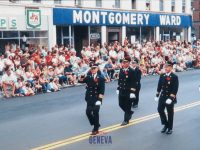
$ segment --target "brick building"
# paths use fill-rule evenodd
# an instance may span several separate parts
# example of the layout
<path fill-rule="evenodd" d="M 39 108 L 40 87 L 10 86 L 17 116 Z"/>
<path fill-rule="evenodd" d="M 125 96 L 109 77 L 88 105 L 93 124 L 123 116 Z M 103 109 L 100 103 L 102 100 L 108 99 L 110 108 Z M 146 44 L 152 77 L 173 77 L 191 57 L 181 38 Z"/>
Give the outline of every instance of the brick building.
<path fill-rule="evenodd" d="M 200 37 L 200 1 L 198 0 L 193 0 L 192 3 L 193 17 L 192 32 L 194 34 L 195 34 L 197 39 L 199 39 Z"/>

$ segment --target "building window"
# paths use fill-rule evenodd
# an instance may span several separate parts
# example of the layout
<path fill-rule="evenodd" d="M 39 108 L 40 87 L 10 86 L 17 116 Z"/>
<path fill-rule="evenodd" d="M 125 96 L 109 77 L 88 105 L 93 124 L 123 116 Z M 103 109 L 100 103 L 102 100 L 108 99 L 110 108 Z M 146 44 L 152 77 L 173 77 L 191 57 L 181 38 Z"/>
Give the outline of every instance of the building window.
<path fill-rule="evenodd" d="M 81 6 L 82 5 L 82 1 L 80 0 L 75 0 L 75 5 Z"/>
<path fill-rule="evenodd" d="M 150 0 L 146 0 L 146 10 L 150 10 Z"/>
<path fill-rule="evenodd" d="M 191 0 L 191 11 L 193 8 L 193 4 L 194 0 Z"/>
<path fill-rule="evenodd" d="M 9 0 L 9 2 L 11 2 L 16 3 L 14 2 L 19 2 L 19 0 Z"/>
<path fill-rule="evenodd" d="M 33 0 L 34 3 L 41 3 L 41 0 Z"/>
<path fill-rule="evenodd" d="M 182 0 L 182 12 L 185 13 L 185 0 Z"/>
<path fill-rule="evenodd" d="M 61 4 L 61 0 L 54 0 L 54 4 Z"/>
<path fill-rule="evenodd" d="M 160 0 L 160 11 L 163 11 L 163 0 Z"/>
<path fill-rule="evenodd" d="M 115 8 L 120 8 L 120 0 L 115 0 Z"/>
<path fill-rule="evenodd" d="M 102 0 L 96 0 L 96 7 L 102 7 Z"/>
<path fill-rule="evenodd" d="M 132 9 L 136 9 L 136 0 L 132 0 Z"/>
<path fill-rule="evenodd" d="M 171 0 L 171 8 L 172 12 L 175 12 L 175 0 Z"/>

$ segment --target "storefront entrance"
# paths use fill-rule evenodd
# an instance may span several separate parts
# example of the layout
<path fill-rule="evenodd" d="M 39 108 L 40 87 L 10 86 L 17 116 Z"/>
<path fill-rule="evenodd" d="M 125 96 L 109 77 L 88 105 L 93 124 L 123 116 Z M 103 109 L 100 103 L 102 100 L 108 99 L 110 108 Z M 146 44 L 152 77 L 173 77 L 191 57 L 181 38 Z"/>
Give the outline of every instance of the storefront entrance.
<path fill-rule="evenodd" d="M 77 56 L 81 56 L 81 51 L 83 46 L 87 46 L 86 47 L 89 45 L 88 40 L 88 26 L 74 26 L 74 30 L 75 44 L 75 48 L 77 52 Z"/>
<path fill-rule="evenodd" d="M 108 44 L 112 44 L 113 45 L 115 41 L 120 42 L 121 44 L 122 38 L 121 39 L 122 35 L 121 27 L 107 27 L 107 40 L 108 38 L 107 42 Z"/>

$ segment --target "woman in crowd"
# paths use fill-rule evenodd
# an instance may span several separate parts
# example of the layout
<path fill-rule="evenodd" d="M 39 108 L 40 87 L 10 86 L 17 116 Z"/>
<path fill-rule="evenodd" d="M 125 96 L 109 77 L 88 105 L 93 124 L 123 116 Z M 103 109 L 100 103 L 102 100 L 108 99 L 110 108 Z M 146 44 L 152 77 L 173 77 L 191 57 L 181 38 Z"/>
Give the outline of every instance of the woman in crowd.
<path fill-rule="evenodd" d="M 55 70 L 55 76 L 59 78 L 59 84 L 63 86 L 66 86 L 67 84 L 67 78 L 68 77 L 64 76 L 64 69 L 62 65 L 60 63 L 57 68 Z"/>
<path fill-rule="evenodd" d="M 26 78 L 27 82 L 31 83 L 32 88 L 34 84 L 33 76 L 34 78 L 34 74 L 32 72 L 31 68 L 29 66 L 26 71 Z"/>

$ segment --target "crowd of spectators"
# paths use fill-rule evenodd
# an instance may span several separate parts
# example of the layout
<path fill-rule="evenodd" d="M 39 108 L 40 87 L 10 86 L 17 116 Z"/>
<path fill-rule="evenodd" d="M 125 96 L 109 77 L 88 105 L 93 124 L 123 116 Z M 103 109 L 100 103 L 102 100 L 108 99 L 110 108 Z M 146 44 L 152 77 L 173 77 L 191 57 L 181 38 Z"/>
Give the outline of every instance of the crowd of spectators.
<path fill-rule="evenodd" d="M 16 50 L 10 49 L 6 49 L 5 54 L 0 54 L 0 64 L 1 86 L 6 97 L 9 98 L 8 91 L 11 91 L 13 97 L 18 96 L 27 96 L 45 92 L 49 93 L 59 91 L 61 87 L 78 84 L 77 80 L 82 74 L 87 74 L 90 69 L 91 65 L 98 64 L 100 71 L 106 82 L 109 82 L 115 79 L 118 79 L 120 67 L 122 69 L 122 60 L 127 56 L 131 58 L 131 60 L 137 60 L 139 69 L 141 70 L 143 78 L 149 75 L 158 75 L 166 72 L 164 66 L 167 60 L 173 62 L 173 72 L 181 72 L 186 71 L 190 68 L 200 68 L 200 39 L 193 44 L 185 41 L 166 41 L 157 42 L 154 40 L 140 44 L 138 41 L 132 45 L 126 37 L 122 45 L 117 41 L 109 45 L 105 42 L 103 46 L 99 44 L 96 46 L 93 45 L 82 48 L 80 57 L 78 57 L 73 45 L 71 47 L 62 45 L 60 47 L 56 45 L 50 49 L 47 47 L 38 45 L 36 49 L 28 49 L 22 50 L 18 45 Z"/>

